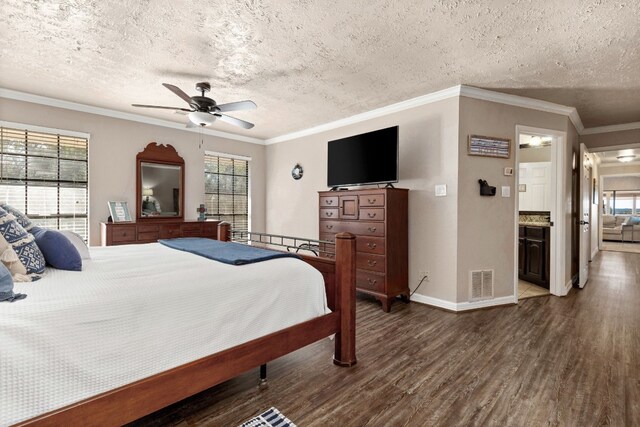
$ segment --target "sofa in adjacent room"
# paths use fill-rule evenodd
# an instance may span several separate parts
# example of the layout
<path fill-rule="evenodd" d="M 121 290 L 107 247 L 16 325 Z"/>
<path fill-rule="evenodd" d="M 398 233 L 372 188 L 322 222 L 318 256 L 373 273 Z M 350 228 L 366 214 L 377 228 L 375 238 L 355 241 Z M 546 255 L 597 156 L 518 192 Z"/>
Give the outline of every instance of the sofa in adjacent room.
<path fill-rule="evenodd" d="M 640 216 L 626 215 L 602 215 L 602 239 L 606 241 L 623 241 L 625 242 L 640 241 Z"/>

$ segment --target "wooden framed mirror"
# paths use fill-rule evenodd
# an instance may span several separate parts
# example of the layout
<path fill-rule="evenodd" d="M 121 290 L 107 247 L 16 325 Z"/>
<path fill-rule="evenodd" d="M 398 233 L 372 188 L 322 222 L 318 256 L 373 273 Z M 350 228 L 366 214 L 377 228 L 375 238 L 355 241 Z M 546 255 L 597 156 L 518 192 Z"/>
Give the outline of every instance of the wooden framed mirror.
<path fill-rule="evenodd" d="M 151 142 L 136 156 L 136 216 L 139 221 L 151 220 L 155 221 L 183 219 L 184 215 L 184 160 L 170 144 L 164 145 Z"/>

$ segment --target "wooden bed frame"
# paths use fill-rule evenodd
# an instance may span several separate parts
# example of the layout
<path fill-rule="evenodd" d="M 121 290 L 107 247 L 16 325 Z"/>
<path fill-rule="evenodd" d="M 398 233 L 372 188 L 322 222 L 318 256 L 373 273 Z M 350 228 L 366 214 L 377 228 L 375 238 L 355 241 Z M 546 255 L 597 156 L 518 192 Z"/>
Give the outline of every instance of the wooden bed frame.
<path fill-rule="evenodd" d="M 282 330 L 160 373 L 22 422 L 19 426 L 101 425 L 121 425 L 135 420 L 230 379 L 243 373 L 335 333 L 335 353 L 333 361 L 336 365 L 348 367 L 356 364 L 355 345 L 355 236 L 348 233 L 339 233 L 335 239 L 336 254 L 335 261 L 312 256 L 300 255 L 305 261 L 320 271 L 324 277 L 328 303 L 331 313 Z M 230 241 L 230 223 L 221 223 L 218 227 L 218 240 Z"/>

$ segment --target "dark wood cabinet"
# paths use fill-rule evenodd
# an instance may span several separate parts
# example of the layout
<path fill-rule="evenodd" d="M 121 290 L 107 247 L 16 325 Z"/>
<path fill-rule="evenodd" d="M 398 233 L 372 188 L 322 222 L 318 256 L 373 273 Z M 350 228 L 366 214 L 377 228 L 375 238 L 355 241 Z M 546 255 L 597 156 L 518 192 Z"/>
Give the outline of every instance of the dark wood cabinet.
<path fill-rule="evenodd" d="M 101 242 L 102 246 L 148 243 L 155 242 L 159 239 L 164 239 L 180 237 L 201 237 L 217 239 L 218 227 L 219 221 L 166 221 L 155 223 L 149 221 L 133 223 L 101 223 Z"/>
<path fill-rule="evenodd" d="M 409 298 L 408 277 L 408 189 L 372 189 L 319 192 L 319 239 L 333 241 L 337 232 L 349 232 L 356 235 L 356 287 L 358 291 L 372 295 L 381 301 L 384 312 L 389 312 L 392 301 L 400 294 L 407 302 Z M 331 254 L 321 253 L 321 256 L 331 257 Z"/>
<path fill-rule="evenodd" d="M 549 227 L 533 226 L 519 226 L 519 233 L 518 268 L 519 278 L 521 279 L 549 289 L 550 265 L 550 232 Z"/>

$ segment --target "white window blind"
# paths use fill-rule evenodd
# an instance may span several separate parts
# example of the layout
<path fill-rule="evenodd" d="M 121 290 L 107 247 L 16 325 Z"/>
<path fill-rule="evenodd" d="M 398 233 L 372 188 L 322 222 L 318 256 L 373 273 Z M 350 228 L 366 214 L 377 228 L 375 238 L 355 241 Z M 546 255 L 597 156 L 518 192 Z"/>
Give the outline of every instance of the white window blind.
<path fill-rule="evenodd" d="M 249 164 L 247 160 L 205 154 L 205 196 L 206 216 L 213 219 L 217 219 L 231 223 L 233 230 L 248 231 L 248 180 Z"/>
<path fill-rule="evenodd" d="M 0 200 L 22 211 L 38 226 L 76 232 L 86 240 L 88 239 L 88 142 L 86 138 L 0 127 Z"/>

